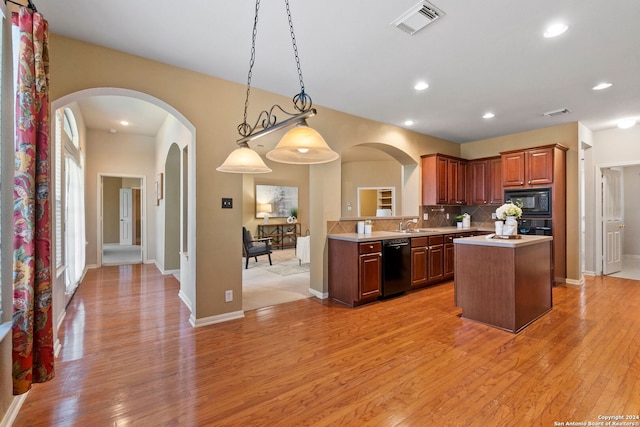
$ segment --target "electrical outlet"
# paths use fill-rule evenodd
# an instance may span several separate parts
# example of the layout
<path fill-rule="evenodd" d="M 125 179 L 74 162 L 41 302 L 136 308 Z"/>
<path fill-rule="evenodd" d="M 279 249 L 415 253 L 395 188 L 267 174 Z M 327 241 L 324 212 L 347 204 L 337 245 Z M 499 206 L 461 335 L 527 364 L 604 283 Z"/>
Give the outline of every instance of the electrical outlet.
<path fill-rule="evenodd" d="M 496 213 L 494 211 L 491 215 L 491 218 L 495 220 L 496 219 L 497 219 Z"/>
<path fill-rule="evenodd" d="M 449 220 L 450 218 L 449 217 L 449 213 L 446 213 L 446 219 Z"/>
<path fill-rule="evenodd" d="M 425 221 L 429 219 L 429 214 L 425 212 L 424 214 L 423 212 L 423 220 L 425 220 Z"/>
<path fill-rule="evenodd" d="M 225 293 L 225 302 L 232 302 L 233 300 L 233 291 L 231 290 L 226 290 Z"/>
<path fill-rule="evenodd" d="M 232 200 L 232 198 L 222 198 L 222 208 L 226 208 L 231 209 L 233 205 Z"/>

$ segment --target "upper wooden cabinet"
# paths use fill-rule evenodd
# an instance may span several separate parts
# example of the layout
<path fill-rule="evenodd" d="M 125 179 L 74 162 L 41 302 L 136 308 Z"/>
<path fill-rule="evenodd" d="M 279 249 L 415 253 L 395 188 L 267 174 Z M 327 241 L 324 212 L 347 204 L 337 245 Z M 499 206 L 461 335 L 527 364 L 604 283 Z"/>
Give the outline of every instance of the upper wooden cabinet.
<path fill-rule="evenodd" d="M 468 204 L 473 205 L 499 205 L 503 203 L 503 194 L 502 171 L 501 157 L 488 158 L 473 160 L 468 163 Z"/>
<path fill-rule="evenodd" d="M 561 150 L 566 151 L 566 148 L 558 145 L 553 145 L 528 149 L 501 153 L 502 161 L 502 175 L 504 187 L 524 187 L 549 186 L 554 182 L 554 160 L 557 150 Z"/>
<path fill-rule="evenodd" d="M 422 155 L 422 205 L 463 205 L 467 204 L 467 161 L 463 159 L 438 154 Z"/>

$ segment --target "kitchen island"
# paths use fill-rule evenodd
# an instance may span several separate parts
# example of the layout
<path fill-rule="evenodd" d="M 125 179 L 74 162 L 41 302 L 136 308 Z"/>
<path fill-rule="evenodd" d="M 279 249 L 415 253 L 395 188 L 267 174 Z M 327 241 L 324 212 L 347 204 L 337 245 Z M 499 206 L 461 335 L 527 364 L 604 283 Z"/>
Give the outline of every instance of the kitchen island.
<path fill-rule="evenodd" d="M 455 255 L 455 269 L 454 298 L 456 306 L 461 308 L 463 317 L 516 333 L 520 331 L 552 308 L 552 285 L 553 281 L 552 262 L 552 237 L 523 235 L 516 239 L 487 238 L 482 236 L 454 239 Z"/>

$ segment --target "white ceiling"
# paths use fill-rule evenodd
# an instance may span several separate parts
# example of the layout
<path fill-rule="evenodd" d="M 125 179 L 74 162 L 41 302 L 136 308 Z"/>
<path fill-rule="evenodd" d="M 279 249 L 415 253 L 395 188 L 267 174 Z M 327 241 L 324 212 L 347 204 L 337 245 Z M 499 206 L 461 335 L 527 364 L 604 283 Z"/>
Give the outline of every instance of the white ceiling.
<path fill-rule="evenodd" d="M 640 0 L 554 0 L 522 1 L 432 0 L 447 15 L 411 36 L 389 24 L 415 4 L 418 0 L 372 1 L 358 0 L 290 1 L 305 85 L 315 104 L 403 127 L 405 119 L 414 119 L 413 130 L 460 143 L 576 121 L 595 131 L 615 126 L 615 121 L 626 116 L 640 119 Z M 251 1 L 197 0 L 182 2 L 163 0 L 112 0 L 108 2 L 65 0 L 35 2 L 48 21 L 52 32 L 245 84 L 246 84 L 255 4 Z M 291 97 L 299 90 L 283 1 L 261 2 L 252 86 Z M 561 37 L 546 39 L 541 35 L 547 25 L 560 19 L 570 27 Z M 541 113 L 565 107 L 572 111 L 568 114 L 547 119 Z M 612 81 L 613 87 L 597 93 L 590 88 L 602 81 Z M 431 85 L 426 91 L 416 92 L 412 86 L 421 79 Z M 496 113 L 495 119 L 481 119 L 487 110 Z M 238 111 L 238 123 L 242 118 L 242 111 Z M 90 118 L 91 126 L 100 126 Z"/>

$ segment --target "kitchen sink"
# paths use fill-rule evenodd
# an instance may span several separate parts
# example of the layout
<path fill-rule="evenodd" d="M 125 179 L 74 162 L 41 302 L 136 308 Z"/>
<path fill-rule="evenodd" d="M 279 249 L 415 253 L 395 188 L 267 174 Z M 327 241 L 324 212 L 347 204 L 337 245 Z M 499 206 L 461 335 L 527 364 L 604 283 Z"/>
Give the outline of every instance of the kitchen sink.
<path fill-rule="evenodd" d="M 437 230 L 429 229 L 409 229 L 407 230 L 395 230 L 395 232 L 408 234 L 415 233 L 433 232 L 437 232 Z"/>

